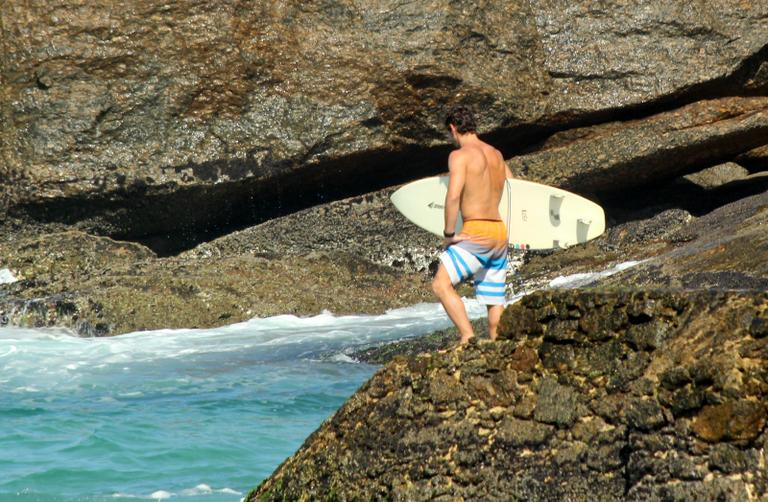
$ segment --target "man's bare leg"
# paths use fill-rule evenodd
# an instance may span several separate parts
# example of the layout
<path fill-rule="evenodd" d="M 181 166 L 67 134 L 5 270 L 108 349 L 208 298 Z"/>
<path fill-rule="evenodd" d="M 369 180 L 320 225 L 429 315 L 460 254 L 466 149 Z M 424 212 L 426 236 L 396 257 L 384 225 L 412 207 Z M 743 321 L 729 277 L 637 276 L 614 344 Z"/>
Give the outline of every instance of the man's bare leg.
<path fill-rule="evenodd" d="M 487 310 L 489 330 L 489 335 L 491 340 L 496 340 L 497 334 L 497 330 L 501 315 L 503 313 L 504 307 L 503 305 L 487 305 Z"/>
<path fill-rule="evenodd" d="M 440 263 L 436 274 L 432 284 L 432 289 L 445 309 L 449 317 L 457 327 L 461 335 L 460 343 L 467 343 L 474 335 L 473 330 L 464 305 L 460 297 L 453 286 L 449 275 L 444 265 Z"/>

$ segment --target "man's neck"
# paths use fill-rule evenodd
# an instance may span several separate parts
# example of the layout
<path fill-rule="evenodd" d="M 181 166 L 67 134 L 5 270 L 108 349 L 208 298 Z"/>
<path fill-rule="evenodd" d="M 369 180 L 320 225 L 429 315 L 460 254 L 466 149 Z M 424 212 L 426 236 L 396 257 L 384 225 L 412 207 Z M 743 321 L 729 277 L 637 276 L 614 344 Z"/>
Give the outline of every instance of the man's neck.
<path fill-rule="evenodd" d="M 468 133 L 466 134 L 459 134 L 457 138 L 458 143 L 461 148 L 467 145 L 479 143 L 480 141 L 476 133 Z"/>

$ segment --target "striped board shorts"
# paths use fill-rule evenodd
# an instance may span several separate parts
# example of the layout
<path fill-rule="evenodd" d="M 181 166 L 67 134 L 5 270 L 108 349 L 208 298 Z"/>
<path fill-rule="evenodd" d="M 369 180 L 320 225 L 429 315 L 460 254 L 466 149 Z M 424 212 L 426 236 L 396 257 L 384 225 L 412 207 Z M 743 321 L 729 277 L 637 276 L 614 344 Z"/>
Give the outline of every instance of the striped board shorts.
<path fill-rule="evenodd" d="M 451 245 L 440 255 L 440 261 L 445 267 L 451 279 L 453 285 L 474 276 L 474 284 L 477 299 L 480 303 L 488 305 L 503 305 L 505 301 L 505 284 L 508 265 L 508 248 L 506 232 L 503 222 L 492 220 L 470 220 L 465 222 L 461 233 L 470 235 L 471 238 Z"/>

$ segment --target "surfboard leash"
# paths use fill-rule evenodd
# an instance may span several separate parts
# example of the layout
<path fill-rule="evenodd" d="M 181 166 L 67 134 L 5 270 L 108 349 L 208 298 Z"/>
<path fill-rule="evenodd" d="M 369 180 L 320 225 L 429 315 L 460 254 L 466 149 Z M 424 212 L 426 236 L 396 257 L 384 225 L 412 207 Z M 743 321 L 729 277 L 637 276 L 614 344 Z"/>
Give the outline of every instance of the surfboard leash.
<path fill-rule="evenodd" d="M 506 226 L 508 234 L 508 242 L 507 244 L 509 249 L 509 237 L 511 221 L 512 204 L 511 195 L 511 186 L 509 178 L 505 178 L 505 182 L 508 194 L 508 206 Z"/>

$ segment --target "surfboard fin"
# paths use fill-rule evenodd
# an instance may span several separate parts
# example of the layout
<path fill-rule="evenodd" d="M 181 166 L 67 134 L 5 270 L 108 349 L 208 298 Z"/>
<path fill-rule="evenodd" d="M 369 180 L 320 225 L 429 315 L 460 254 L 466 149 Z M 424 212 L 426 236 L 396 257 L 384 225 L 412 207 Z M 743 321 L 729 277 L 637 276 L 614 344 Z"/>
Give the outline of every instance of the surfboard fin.
<path fill-rule="evenodd" d="M 564 197 L 565 196 L 551 194 L 549 197 L 549 209 L 550 223 L 554 226 L 559 226 L 561 221 L 560 216 L 560 210 Z"/>

